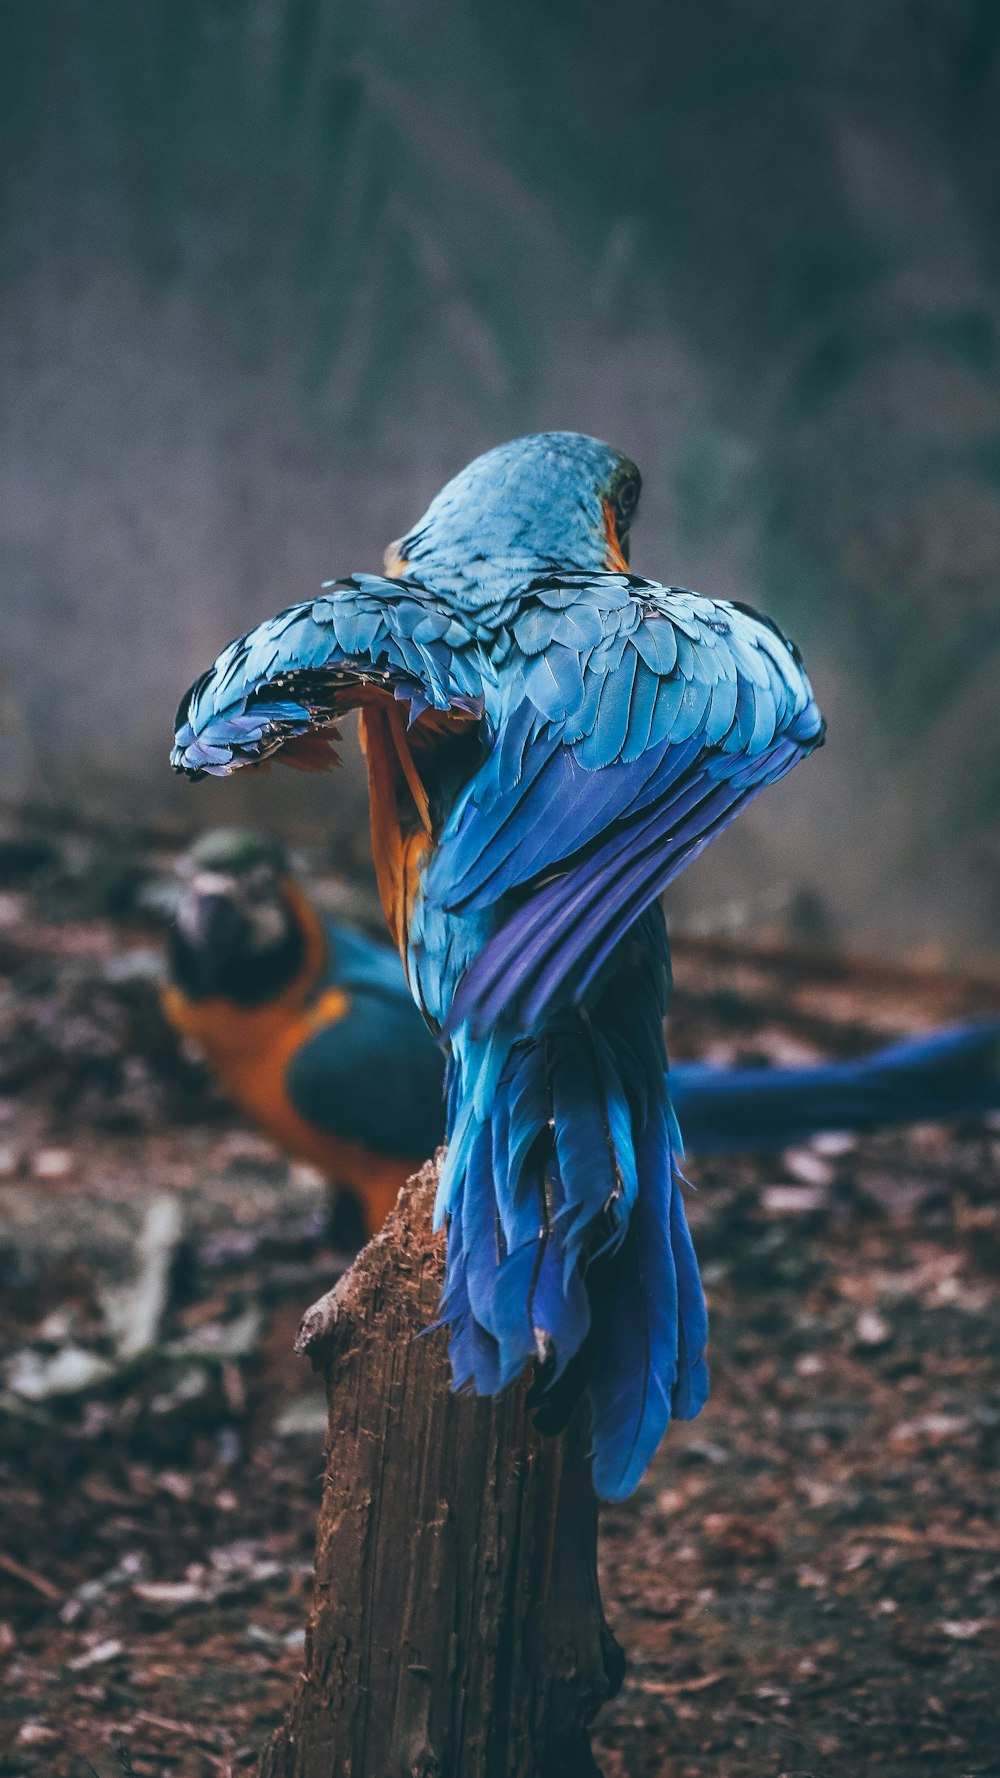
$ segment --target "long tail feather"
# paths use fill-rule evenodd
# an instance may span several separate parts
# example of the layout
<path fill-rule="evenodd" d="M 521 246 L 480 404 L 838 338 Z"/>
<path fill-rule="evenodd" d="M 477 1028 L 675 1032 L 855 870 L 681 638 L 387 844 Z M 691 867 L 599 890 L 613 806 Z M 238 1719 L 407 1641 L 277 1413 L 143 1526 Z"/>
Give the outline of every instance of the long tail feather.
<path fill-rule="evenodd" d="M 993 1018 L 905 1041 L 856 1061 L 797 1068 L 723 1068 L 684 1063 L 671 1068 L 670 1091 L 689 1152 L 707 1155 L 745 1150 L 782 1148 L 823 1131 L 861 1131 L 911 1122 L 945 1120 L 1000 1109 L 1000 1021 Z"/>
<path fill-rule="evenodd" d="M 447 1180 L 448 1268 L 442 1319 L 450 1324 L 454 1378 L 492 1394 L 537 1360 L 540 1424 L 558 1427 L 583 1387 L 592 1404 L 595 1488 L 606 1498 L 621 1498 L 636 1486 L 671 1417 L 696 1415 L 707 1395 L 705 1306 L 674 1163 L 676 1129 L 667 1094 L 661 1027 L 668 968 L 658 914 L 634 956 L 623 954 L 613 982 L 592 1009 L 559 1015 L 536 1040 L 515 1043 L 502 1067 L 475 1039 L 465 1038 L 453 1060 L 449 1119 L 453 1132 Z"/>
<path fill-rule="evenodd" d="M 652 1114 L 640 1146 L 640 1191 L 624 1242 L 596 1271 L 591 1286 L 594 1320 L 587 1365 L 587 1383 L 591 1401 L 595 1489 L 603 1499 L 622 1499 L 635 1490 L 672 1417 L 693 1418 L 707 1399 L 707 1315 L 673 1163 L 666 1102 Z"/>

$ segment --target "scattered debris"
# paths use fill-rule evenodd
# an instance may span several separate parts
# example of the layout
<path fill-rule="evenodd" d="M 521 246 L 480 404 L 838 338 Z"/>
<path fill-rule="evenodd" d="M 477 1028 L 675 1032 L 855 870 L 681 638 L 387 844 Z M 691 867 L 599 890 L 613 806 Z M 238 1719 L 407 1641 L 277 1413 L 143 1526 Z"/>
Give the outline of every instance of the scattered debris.
<path fill-rule="evenodd" d="M 47 1358 L 34 1350 L 23 1350 L 10 1360 L 6 1368 L 6 1387 L 15 1395 L 32 1402 L 42 1402 L 55 1398 L 77 1395 L 104 1383 L 115 1374 L 113 1365 L 96 1354 L 68 1342 Z"/>
<path fill-rule="evenodd" d="M 105 1285 L 98 1295 L 109 1336 L 119 1359 L 130 1359 L 150 1349 L 156 1342 L 169 1301 L 170 1272 L 183 1236 L 183 1217 L 177 1198 L 172 1194 L 160 1193 L 150 1201 L 136 1245 L 137 1272 L 133 1282 L 117 1285 Z"/>
<path fill-rule="evenodd" d="M 124 1643 L 116 1638 L 109 1638 L 95 1644 L 68 1662 L 68 1667 L 71 1672 L 78 1672 L 116 1660 L 125 1653 Z"/>
<path fill-rule="evenodd" d="M 51 1602 L 59 1602 L 62 1597 L 60 1590 L 51 1582 L 4 1551 L 0 1551 L 0 1569 L 18 1581 L 22 1582 Z"/>

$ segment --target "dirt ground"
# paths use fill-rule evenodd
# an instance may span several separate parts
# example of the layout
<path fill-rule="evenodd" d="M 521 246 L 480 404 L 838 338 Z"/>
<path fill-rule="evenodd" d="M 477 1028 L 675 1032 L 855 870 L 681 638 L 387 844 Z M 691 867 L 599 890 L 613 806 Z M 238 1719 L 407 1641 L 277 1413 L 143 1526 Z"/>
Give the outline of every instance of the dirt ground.
<path fill-rule="evenodd" d="M 0 828 L 0 1674 L 0 1773 L 6 1778 L 200 1778 L 249 1770 L 288 1697 L 301 1657 L 322 1466 L 323 1403 L 309 1371 L 289 1350 L 299 1315 L 346 1262 L 331 1235 L 325 1185 L 238 1124 L 170 1041 L 155 1011 L 157 948 L 170 901 L 170 836 L 91 834 L 67 822 L 17 821 Z M 1000 1778 L 1000 1385 L 996 1302 L 1000 1252 L 1000 1120 L 960 1127 L 819 1142 L 782 1156 L 691 1165 L 691 1214 L 712 1310 L 713 1399 L 696 1424 L 674 1430 L 635 1499 L 603 1515 L 602 1554 L 606 1610 L 629 1659 L 626 1683 L 595 1728 L 605 1778 L 854 1778 L 862 1772 Z M 902 1032 L 999 1006 L 1000 985 L 862 967 L 779 948 L 758 952 L 705 942 L 677 946 L 672 1049 L 728 1062 L 855 1053 Z"/>

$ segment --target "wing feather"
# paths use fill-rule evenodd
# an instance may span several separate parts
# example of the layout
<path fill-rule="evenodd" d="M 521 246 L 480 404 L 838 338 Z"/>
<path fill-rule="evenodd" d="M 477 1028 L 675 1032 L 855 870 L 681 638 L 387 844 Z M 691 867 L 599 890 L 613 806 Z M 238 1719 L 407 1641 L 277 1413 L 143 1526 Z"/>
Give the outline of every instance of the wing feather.
<path fill-rule="evenodd" d="M 184 696 L 177 717 L 172 764 L 190 775 L 226 775 L 248 764 L 259 764 L 297 738 L 323 728 L 377 690 L 411 702 L 411 717 L 425 708 L 481 716 L 487 666 L 481 647 L 431 589 L 414 582 L 359 575 L 329 585 L 322 597 L 291 607 L 230 644 Z"/>
<path fill-rule="evenodd" d="M 821 742 L 824 728 L 798 654 L 771 624 L 748 609 L 639 581 L 626 582 L 631 606 L 620 604 L 621 577 L 614 576 L 613 605 L 600 603 L 604 582 L 573 581 L 580 603 L 603 619 L 605 639 L 590 648 L 583 672 L 563 641 L 541 645 L 546 626 L 565 625 L 577 608 L 539 589 L 530 615 L 531 661 L 518 681 L 508 669 L 506 719 L 518 732 L 520 773 L 512 777 L 503 745 L 486 762 L 454 810 L 424 884 L 429 899 L 449 911 L 480 909 L 511 897 L 509 917 L 473 963 L 455 999 L 449 1029 L 469 1018 L 475 1030 L 504 1019 L 533 1028 L 560 996 L 579 1001 L 628 927 L 668 883 L 751 798 Z"/>

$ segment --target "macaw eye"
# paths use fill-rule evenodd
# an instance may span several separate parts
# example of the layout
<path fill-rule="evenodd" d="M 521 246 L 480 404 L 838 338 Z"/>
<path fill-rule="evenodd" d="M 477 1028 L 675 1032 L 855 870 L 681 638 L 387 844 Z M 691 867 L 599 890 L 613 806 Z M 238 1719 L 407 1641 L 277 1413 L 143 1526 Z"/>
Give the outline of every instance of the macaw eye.
<path fill-rule="evenodd" d="M 627 524 L 634 513 L 638 502 L 640 489 L 638 481 L 630 476 L 617 487 L 615 495 L 615 508 L 620 521 Z"/>

